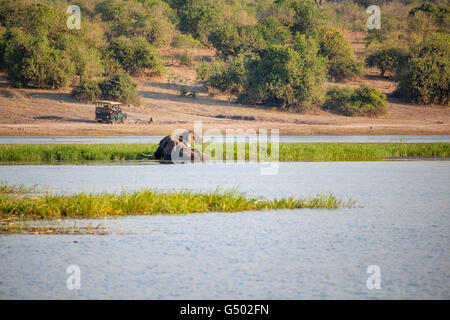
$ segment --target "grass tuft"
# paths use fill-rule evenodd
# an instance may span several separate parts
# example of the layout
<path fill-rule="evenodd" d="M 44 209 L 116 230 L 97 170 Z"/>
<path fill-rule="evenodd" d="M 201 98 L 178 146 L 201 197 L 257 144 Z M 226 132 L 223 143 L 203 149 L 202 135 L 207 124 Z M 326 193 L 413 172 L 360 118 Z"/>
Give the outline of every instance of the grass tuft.
<path fill-rule="evenodd" d="M 29 187 L 22 185 L 11 185 L 3 181 L 0 181 L 0 194 L 21 194 L 32 193 L 36 191 L 36 187 Z"/>

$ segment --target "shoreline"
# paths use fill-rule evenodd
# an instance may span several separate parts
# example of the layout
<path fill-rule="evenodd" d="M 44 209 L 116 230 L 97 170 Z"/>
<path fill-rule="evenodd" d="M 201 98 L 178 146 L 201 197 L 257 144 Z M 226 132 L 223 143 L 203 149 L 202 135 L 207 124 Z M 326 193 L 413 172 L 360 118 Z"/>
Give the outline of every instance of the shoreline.
<path fill-rule="evenodd" d="M 376 125 L 376 121 L 372 121 L 373 125 L 356 123 L 329 125 L 298 125 L 294 126 L 290 125 L 285 126 L 273 125 L 269 123 L 254 123 L 249 120 L 250 124 L 241 122 L 230 125 L 203 125 L 203 130 L 214 129 L 219 129 L 224 136 L 227 129 L 235 130 L 242 129 L 253 129 L 257 131 L 260 129 L 278 129 L 280 135 L 287 136 L 353 136 L 365 135 L 370 136 L 397 135 L 413 136 L 418 135 L 450 135 L 450 127 L 441 125 L 429 127 L 421 126 L 416 123 L 412 124 L 404 123 L 398 123 L 390 125 Z M 138 136 L 165 136 L 177 129 L 183 128 L 189 130 L 193 130 L 193 125 L 184 124 L 174 125 L 145 124 L 133 125 L 123 124 L 105 125 L 97 124 L 77 126 L 78 125 L 60 125 L 42 124 L 0 124 L 0 136 L 9 137 L 115 137 Z"/>

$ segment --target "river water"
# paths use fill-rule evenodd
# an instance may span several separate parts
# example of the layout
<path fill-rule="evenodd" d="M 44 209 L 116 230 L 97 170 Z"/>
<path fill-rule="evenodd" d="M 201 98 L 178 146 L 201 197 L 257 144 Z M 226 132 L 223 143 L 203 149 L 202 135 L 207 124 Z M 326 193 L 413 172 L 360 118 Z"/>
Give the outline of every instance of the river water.
<path fill-rule="evenodd" d="M 417 299 L 421 298 L 450 299 L 450 251 L 449 247 L 450 225 L 450 161 L 381 161 L 376 162 L 348 162 L 280 163 L 278 173 L 271 176 L 260 176 L 260 164 L 135 165 L 107 166 L 0 166 L 0 180 L 16 183 L 47 185 L 51 190 L 70 193 L 79 191 L 112 192 L 150 187 L 162 190 L 187 189 L 199 191 L 214 190 L 218 185 L 225 189 L 236 188 L 253 196 L 286 197 L 295 194 L 301 197 L 322 193 L 332 193 L 340 198 L 357 200 L 359 207 L 330 210 L 321 209 L 281 210 L 258 212 L 193 214 L 170 216 L 129 217 L 116 219 L 75 221 L 80 224 L 102 224 L 111 230 L 108 236 L 24 235 L 0 236 L 0 299 L 99 299 L 342 299 Z M 66 287 L 67 269 L 71 265 L 79 266 L 81 273 L 81 290 L 70 290 Z M 381 288 L 369 290 L 366 283 L 369 276 L 367 269 L 371 265 L 379 266 Z"/>
<path fill-rule="evenodd" d="M 278 140 L 282 143 L 315 143 L 319 142 L 338 143 L 450 143 L 450 135 L 364 135 L 362 136 L 280 136 Z M 106 137 L 21 137 L 23 136 L 11 137 L 4 136 L 0 138 L 0 145 L 3 144 L 102 144 L 125 143 L 158 143 L 164 137 L 160 136 L 128 136 Z M 205 136 L 205 141 L 213 140 L 220 143 L 219 137 L 211 137 Z"/>

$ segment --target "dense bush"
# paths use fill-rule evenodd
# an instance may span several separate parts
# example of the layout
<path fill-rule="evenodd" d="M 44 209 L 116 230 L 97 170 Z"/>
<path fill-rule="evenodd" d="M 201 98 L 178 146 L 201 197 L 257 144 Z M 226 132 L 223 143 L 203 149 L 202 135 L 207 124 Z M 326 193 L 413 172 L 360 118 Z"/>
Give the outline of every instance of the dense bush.
<path fill-rule="evenodd" d="M 321 29 L 317 36 L 319 48 L 319 54 L 328 60 L 328 73 L 330 78 L 338 81 L 345 80 L 361 73 L 362 72 L 361 67 L 357 61 L 352 47 L 339 31 L 329 28 L 321 28 Z"/>
<path fill-rule="evenodd" d="M 255 27 L 256 31 L 264 40 L 266 45 L 276 45 L 274 44 L 284 45 L 288 44 L 292 42 L 292 35 L 289 28 L 277 20 L 268 16 L 258 23 Z"/>
<path fill-rule="evenodd" d="M 214 4 L 203 5 L 199 4 L 195 5 L 187 5 L 180 8 L 178 12 L 180 21 L 179 24 L 180 31 L 191 34 L 203 44 L 208 44 L 208 38 L 210 34 L 223 20 L 223 16 Z"/>
<path fill-rule="evenodd" d="M 251 26 L 238 25 L 230 23 L 225 23 L 210 33 L 209 40 L 220 55 L 225 59 L 231 56 L 236 56 L 243 53 L 254 51 L 260 51 L 264 49 L 265 45 L 265 41 L 261 34 L 259 34 L 255 28 Z"/>
<path fill-rule="evenodd" d="M 387 101 L 386 96 L 377 90 L 366 85 L 362 84 L 359 88 L 355 89 L 349 88 L 332 87 L 326 94 L 326 101 L 323 107 L 327 110 L 336 112 L 348 116 L 368 116 L 375 117 L 383 114 L 387 112 L 386 105 L 387 107 Z"/>
<path fill-rule="evenodd" d="M 99 87 L 101 91 L 101 98 L 109 100 L 119 101 L 123 103 L 130 103 L 139 104 L 139 97 L 137 91 L 137 85 L 131 78 L 128 74 L 118 73 L 99 83 Z"/>
<path fill-rule="evenodd" d="M 79 41 L 73 36 L 67 33 L 58 35 L 54 45 L 56 49 L 64 51 L 73 63 L 75 67 L 75 73 L 81 78 L 88 78 L 101 76 L 103 72 L 103 66 L 100 52 L 96 48 L 90 47 L 84 43 Z"/>
<path fill-rule="evenodd" d="M 413 8 L 409 13 L 409 17 L 414 17 L 418 12 L 422 12 L 430 16 L 439 27 L 443 28 L 443 30 L 448 29 L 450 21 L 450 11 L 449 7 L 441 6 L 429 2 L 425 2 L 418 7 Z"/>
<path fill-rule="evenodd" d="M 105 0 L 98 3 L 95 7 L 95 12 L 100 15 L 103 21 L 107 22 L 111 30 L 113 36 L 117 37 L 119 36 L 136 37 L 144 39 L 154 46 L 162 46 L 170 43 L 175 31 L 175 26 L 173 25 L 174 13 L 170 7 L 165 2 L 158 0 L 130 0 L 126 1 L 116 0 Z"/>
<path fill-rule="evenodd" d="M 302 38 L 303 42 L 308 43 L 305 45 L 298 45 L 296 49 L 288 48 L 277 45 L 271 46 L 264 51 L 261 56 L 250 60 L 246 65 L 246 78 L 244 82 L 243 91 L 239 97 L 239 101 L 247 103 L 255 104 L 259 103 L 273 105 L 283 108 L 290 108 L 300 110 L 306 110 L 319 100 L 320 94 L 319 88 L 325 79 L 325 63 L 317 54 L 317 47 L 313 41 Z M 297 43 L 302 42 L 297 39 Z"/>
<path fill-rule="evenodd" d="M 336 81 L 344 81 L 353 78 L 353 77 L 362 73 L 362 68 L 360 64 L 354 58 L 347 56 L 341 56 L 334 59 L 329 62 L 328 70 L 328 74 L 330 78 Z"/>
<path fill-rule="evenodd" d="M 32 4 L 28 1 L 22 0 L 15 1 L 9 0 L 0 0 L 0 25 L 4 29 L 0 42 L 0 61 L 7 76 L 13 86 L 32 86 L 44 88 L 55 88 L 64 87 L 82 77 L 91 77 L 101 75 L 103 69 L 100 54 L 97 49 L 104 43 L 103 32 L 96 25 L 86 21 L 82 22 L 84 27 L 80 30 L 68 30 L 66 24 L 67 17 L 65 10 L 61 10 L 41 4 Z"/>
<path fill-rule="evenodd" d="M 276 0 L 274 6 L 273 11 L 276 18 L 284 24 L 290 27 L 293 34 L 299 32 L 303 34 L 313 35 L 317 33 L 318 29 L 326 20 L 326 16 L 325 11 L 318 6 L 313 0 Z"/>
<path fill-rule="evenodd" d="M 75 74 L 75 66 L 64 51 L 58 50 L 50 47 L 47 39 L 40 36 L 35 36 L 25 33 L 18 29 L 11 29 L 4 33 L 2 41 L 4 47 L 3 51 L 4 70 L 10 83 L 16 87 L 24 87 L 30 85 L 41 88 L 58 88 L 67 86 L 73 81 Z"/>
<path fill-rule="evenodd" d="M 203 61 L 199 63 L 196 65 L 197 79 L 198 80 L 202 82 L 206 85 L 207 85 L 207 81 L 213 74 L 221 72 L 225 67 L 225 63 L 220 60 L 216 60 L 212 62 L 211 63 Z"/>
<path fill-rule="evenodd" d="M 0 0 L 0 24 L 7 28 L 18 28 L 28 34 L 44 36 L 48 36 L 50 38 L 54 38 L 56 35 L 67 31 L 65 20 L 66 18 L 63 11 L 56 10 L 43 4 L 31 4 L 27 1 L 21 0 Z"/>
<path fill-rule="evenodd" d="M 408 62 L 405 70 L 399 77 L 399 86 L 396 94 L 404 98 L 408 101 L 424 104 L 431 104 L 433 103 L 445 105 L 449 105 L 450 79 L 450 35 L 446 34 L 434 34 L 425 39 L 422 43 L 411 50 L 411 57 Z"/>
<path fill-rule="evenodd" d="M 241 93 L 243 89 L 243 83 L 246 72 L 245 65 L 247 60 L 251 58 L 251 56 L 242 55 L 233 59 L 228 65 L 224 63 L 218 63 L 204 67 L 203 72 L 199 78 L 203 78 L 205 80 L 204 82 L 207 87 L 211 87 L 227 93 L 236 94 Z"/>
<path fill-rule="evenodd" d="M 185 49 L 190 48 L 198 48 L 202 47 L 202 45 L 199 40 L 196 39 L 191 36 L 193 35 L 187 34 L 181 34 L 175 38 L 171 45 L 175 48 L 181 48 Z"/>
<path fill-rule="evenodd" d="M 96 80 L 90 79 L 82 79 L 78 85 L 78 86 L 73 89 L 72 94 L 78 101 L 88 102 L 92 102 L 98 99 L 101 95 L 101 91 L 99 85 L 99 84 Z"/>
<path fill-rule="evenodd" d="M 109 48 L 112 57 L 115 58 L 123 69 L 133 75 L 137 75 L 147 70 L 154 75 L 162 75 L 165 70 L 165 66 L 159 54 L 155 53 L 153 47 L 147 42 L 139 38 L 134 38 L 132 39 L 123 36 L 112 39 Z"/>
<path fill-rule="evenodd" d="M 235 56 L 246 53 L 260 53 L 269 46 L 277 44 L 282 45 L 286 45 L 292 42 L 292 37 L 289 28 L 272 18 L 265 18 L 258 24 L 254 26 L 244 25 L 228 22 L 224 23 L 213 30 L 210 34 L 208 39 L 221 56 L 226 59 L 231 56 Z"/>
<path fill-rule="evenodd" d="M 397 47 L 395 44 L 390 43 L 386 45 L 381 45 L 377 46 L 371 50 L 371 53 L 367 56 L 366 61 L 367 66 L 372 67 L 377 67 L 380 71 L 382 76 L 385 76 L 386 72 L 389 72 L 394 77 L 405 65 L 408 59 L 408 53 L 405 49 Z"/>

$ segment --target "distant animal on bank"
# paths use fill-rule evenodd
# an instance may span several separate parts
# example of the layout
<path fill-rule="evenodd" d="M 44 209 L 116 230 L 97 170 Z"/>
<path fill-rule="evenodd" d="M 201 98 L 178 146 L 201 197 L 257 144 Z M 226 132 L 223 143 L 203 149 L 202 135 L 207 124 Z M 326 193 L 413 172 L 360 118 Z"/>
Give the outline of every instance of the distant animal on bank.
<path fill-rule="evenodd" d="M 192 144 L 202 144 L 204 139 L 187 130 L 175 130 L 172 135 L 164 137 L 159 143 L 158 148 L 155 153 L 151 155 L 143 154 L 146 158 L 158 160 L 162 163 L 186 163 L 204 161 L 208 159 L 208 157 L 200 151 L 192 147 Z"/>

